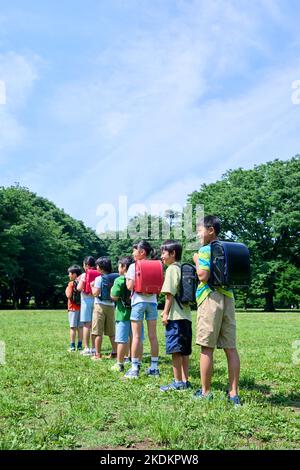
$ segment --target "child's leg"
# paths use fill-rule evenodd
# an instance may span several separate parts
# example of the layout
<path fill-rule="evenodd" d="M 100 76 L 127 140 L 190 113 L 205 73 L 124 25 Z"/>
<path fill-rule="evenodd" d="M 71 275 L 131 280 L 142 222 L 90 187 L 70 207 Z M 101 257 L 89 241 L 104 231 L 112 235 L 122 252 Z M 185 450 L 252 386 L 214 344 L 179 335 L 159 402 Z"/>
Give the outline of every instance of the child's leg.
<path fill-rule="evenodd" d="M 76 330 L 76 328 L 72 327 L 70 327 L 70 342 L 71 344 L 75 344 Z"/>
<path fill-rule="evenodd" d="M 174 375 L 175 381 L 180 382 L 182 382 L 183 379 L 182 374 L 182 357 L 181 353 L 173 353 L 172 356 L 173 371 Z"/>
<path fill-rule="evenodd" d="M 96 355 L 100 355 L 101 354 L 101 350 L 102 344 L 103 336 L 98 335 L 92 335 L 92 337 L 94 336 L 94 342 L 96 351 Z"/>
<path fill-rule="evenodd" d="M 121 364 L 125 363 L 124 362 L 124 358 L 128 351 L 128 343 L 118 343 L 117 346 L 117 362 Z"/>
<path fill-rule="evenodd" d="M 213 367 L 213 355 L 214 349 L 212 348 L 205 347 L 201 346 L 200 365 L 201 378 L 202 388 L 202 393 L 205 394 L 209 393 L 211 387 L 211 383 Z"/>
<path fill-rule="evenodd" d="M 115 336 L 110 336 L 109 338 L 111 343 L 112 349 L 112 354 L 117 354 L 117 345 L 115 341 Z"/>
<path fill-rule="evenodd" d="M 134 359 L 138 361 L 140 352 L 140 348 L 142 331 L 142 321 L 133 321 L 131 322 L 132 330 L 132 362 Z"/>
<path fill-rule="evenodd" d="M 83 336 L 84 346 L 87 350 L 89 347 L 91 332 L 91 322 L 84 322 L 83 332 Z"/>
<path fill-rule="evenodd" d="M 78 343 L 82 343 L 83 337 L 83 327 L 78 327 Z"/>
<path fill-rule="evenodd" d="M 158 343 L 156 330 L 157 324 L 157 320 L 147 320 L 148 334 L 149 339 L 150 343 L 151 353 L 151 357 L 158 357 L 159 352 L 159 348 Z"/>
<path fill-rule="evenodd" d="M 187 382 L 188 381 L 189 373 L 189 362 L 190 356 L 186 355 L 182 355 L 182 378 L 183 382 Z"/>
<path fill-rule="evenodd" d="M 238 386 L 240 370 L 240 361 L 238 353 L 236 349 L 224 349 L 224 350 L 226 354 L 228 364 L 229 386 L 229 392 L 230 396 L 234 396 L 238 394 Z"/>

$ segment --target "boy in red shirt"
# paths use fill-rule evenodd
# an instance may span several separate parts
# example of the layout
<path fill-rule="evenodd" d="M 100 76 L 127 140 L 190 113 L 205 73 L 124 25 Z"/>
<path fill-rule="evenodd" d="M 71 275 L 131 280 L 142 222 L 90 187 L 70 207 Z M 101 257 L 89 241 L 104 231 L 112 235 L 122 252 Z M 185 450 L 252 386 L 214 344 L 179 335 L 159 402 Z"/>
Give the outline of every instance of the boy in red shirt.
<path fill-rule="evenodd" d="M 81 351 L 82 349 L 83 327 L 83 323 L 80 322 L 80 293 L 77 289 L 77 277 L 81 275 L 81 268 L 76 265 L 72 265 L 68 270 L 70 282 L 69 282 L 65 292 L 68 299 L 68 310 L 70 330 L 70 347 L 69 351 L 73 353 L 76 349 L 75 350 L 76 329 L 78 333 L 78 339 L 77 350 Z"/>

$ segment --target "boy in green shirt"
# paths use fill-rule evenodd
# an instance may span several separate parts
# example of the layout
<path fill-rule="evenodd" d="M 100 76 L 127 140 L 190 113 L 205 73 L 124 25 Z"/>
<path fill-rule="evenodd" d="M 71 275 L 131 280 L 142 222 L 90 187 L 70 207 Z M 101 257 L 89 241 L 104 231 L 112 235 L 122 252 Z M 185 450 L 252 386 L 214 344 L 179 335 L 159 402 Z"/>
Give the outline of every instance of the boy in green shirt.
<path fill-rule="evenodd" d="M 179 305 L 175 297 L 179 292 L 181 276 L 180 262 L 182 254 L 182 247 L 180 243 L 176 241 L 168 240 L 161 246 L 161 258 L 163 262 L 167 267 L 164 283 L 161 292 L 166 294 L 166 300 L 164 309 L 162 315 L 162 320 L 163 324 L 166 328 L 165 337 L 166 335 L 166 354 L 172 354 L 174 380 L 171 384 L 160 387 L 160 391 L 177 390 L 182 390 L 192 387 L 188 380 L 189 361 L 189 357 L 192 351 L 191 347 L 192 339 L 192 321 L 191 312 L 189 304 Z"/>
<path fill-rule="evenodd" d="M 133 262 L 133 258 L 130 256 L 120 258 L 118 266 L 119 277 L 115 279 L 111 292 L 111 297 L 116 303 L 115 314 L 116 328 L 115 341 L 117 344 L 117 362 L 111 369 L 120 372 L 124 372 L 124 359 L 130 349 L 129 346 L 129 339 L 132 335 L 130 318 L 131 314 L 131 293 L 127 288 L 125 275 L 129 267 Z M 142 349 L 141 349 L 139 357 L 139 362 L 141 361 Z M 143 329 L 142 331 L 142 342 L 143 340 Z"/>

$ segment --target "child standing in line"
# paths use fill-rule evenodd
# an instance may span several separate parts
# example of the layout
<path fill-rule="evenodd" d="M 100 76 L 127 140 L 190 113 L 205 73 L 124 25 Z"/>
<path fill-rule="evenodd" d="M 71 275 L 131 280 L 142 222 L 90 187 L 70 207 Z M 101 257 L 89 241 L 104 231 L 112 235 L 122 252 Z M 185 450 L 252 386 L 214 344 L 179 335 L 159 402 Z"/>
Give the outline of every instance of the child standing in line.
<path fill-rule="evenodd" d="M 129 267 L 132 263 L 134 259 L 130 256 L 120 258 L 118 265 L 118 271 L 120 276 L 114 281 L 114 284 L 111 290 L 111 297 L 116 303 L 115 313 L 116 327 L 116 332 L 115 341 L 117 344 L 117 363 L 112 366 L 112 370 L 120 372 L 124 372 L 124 359 L 129 350 L 130 352 L 129 340 L 132 335 L 130 318 L 131 314 L 131 292 L 127 289 L 125 276 Z M 139 356 L 140 363 L 141 363 L 142 349 L 142 342 L 141 344 L 141 350 Z M 142 332 L 142 340 L 143 342 L 143 330 Z"/>
<path fill-rule="evenodd" d="M 163 262 L 167 267 L 164 283 L 161 292 L 166 294 L 166 300 L 164 309 L 162 315 L 162 322 L 166 329 L 165 333 L 166 341 L 166 353 L 172 355 L 174 381 L 166 386 L 161 386 L 160 390 L 164 392 L 171 390 L 182 390 L 191 388 L 191 384 L 188 380 L 189 368 L 189 357 L 192 351 L 191 347 L 192 339 L 192 319 L 191 310 L 189 304 L 180 304 L 176 299 L 176 295 L 179 295 L 181 276 L 180 262 L 182 254 L 182 247 L 180 243 L 176 241 L 168 240 L 161 246 L 161 258 Z"/>
<path fill-rule="evenodd" d="M 93 336 L 92 339 L 92 346 L 91 350 L 89 346 L 91 334 L 92 320 L 94 304 L 94 297 L 92 293 L 88 294 L 84 292 L 86 283 L 87 273 L 88 269 L 95 269 L 95 259 L 91 256 L 87 256 L 83 262 L 83 267 L 85 272 L 80 276 L 78 285 L 77 289 L 81 292 L 81 299 L 80 320 L 83 324 L 83 333 L 84 349 L 80 352 L 84 356 L 91 356 L 95 354 L 95 346 Z"/>
<path fill-rule="evenodd" d="M 83 324 L 80 320 L 80 292 L 77 291 L 77 286 L 78 282 L 77 278 L 81 275 L 81 269 L 78 265 L 74 265 L 68 268 L 68 273 L 70 282 L 69 282 L 65 292 L 68 300 L 68 314 L 70 329 L 70 347 L 69 351 L 74 353 L 75 349 L 76 332 L 77 330 L 78 338 L 77 350 L 80 351 L 82 350 Z"/>
<path fill-rule="evenodd" d="M 107 297 L 104 293 L 106 283 L 110 282 L 110 277 L 113 276 L 112 271 L 112 265 L 110 259 L 106 257 L 101 257 L 96 262 L 96 267 L 100 275 L 95 280 L 91 285 L 92 287 L 92 292 L 95 298 L 94 310 L 93 312 L 92 335 L 94 339 L 96 352 L 92 359 L 94 360 L 98 360 L 102 358 L 101 351 L 102 342 L 104 334 L 109 337 L 112 347 L 112 351 L 109 358 L 113 359 L 117 356 L 115 340 L 115 320 L 114 303 L 110 296 L 110 287 Z"/>
<path fill-rule="evenodd" d="M 128 289 L 133 292 L 131 302 L 131 324 L 133 337 L 132 344 L 132 368 L 126 373 L 124 377 L 130 379 L 134 379 L 139 377 L 139 355 L 141 350 L 142 336 L 142 328 L 144 317 L 146 318 L 148 330 L 148 334 L 151 350 L 151 364 L 147 372 L 147 375 L 152 376 L 159 376 L 158 359 L 159 349 L 156 330 L 158 314 L 157 305 L 157 298 L 156 294 L 152 294 L 138 293 L 134 291 L 135 279 L 135 263 L 132 263 L 129 268 L 126 274 L 126 284 Z M 150 255 L 153 250 L 148 241 L 143 240 L 133 246 L 133 256 L 135 260 L 146 260 Z"/>

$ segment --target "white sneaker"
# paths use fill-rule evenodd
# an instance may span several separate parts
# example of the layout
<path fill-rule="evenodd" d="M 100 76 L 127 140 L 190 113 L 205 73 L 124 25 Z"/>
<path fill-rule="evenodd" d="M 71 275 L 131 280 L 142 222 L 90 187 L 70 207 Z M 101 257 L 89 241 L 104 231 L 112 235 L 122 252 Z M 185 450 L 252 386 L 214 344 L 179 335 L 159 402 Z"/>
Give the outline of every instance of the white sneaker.
<path fill-rule="evenodd" d="M 83 351 L 80 352 L 81 355 L 86 356 L 91 356 L 92 354 L 90 349 L 88 348 L 84 348 Z"/>
<path fill-rule="evenodd" d="M 97 349 L 94 348 L 90 349 L 90 352 L 92 356 L 95 356 L 96 354 L 96 350 Z"/>

